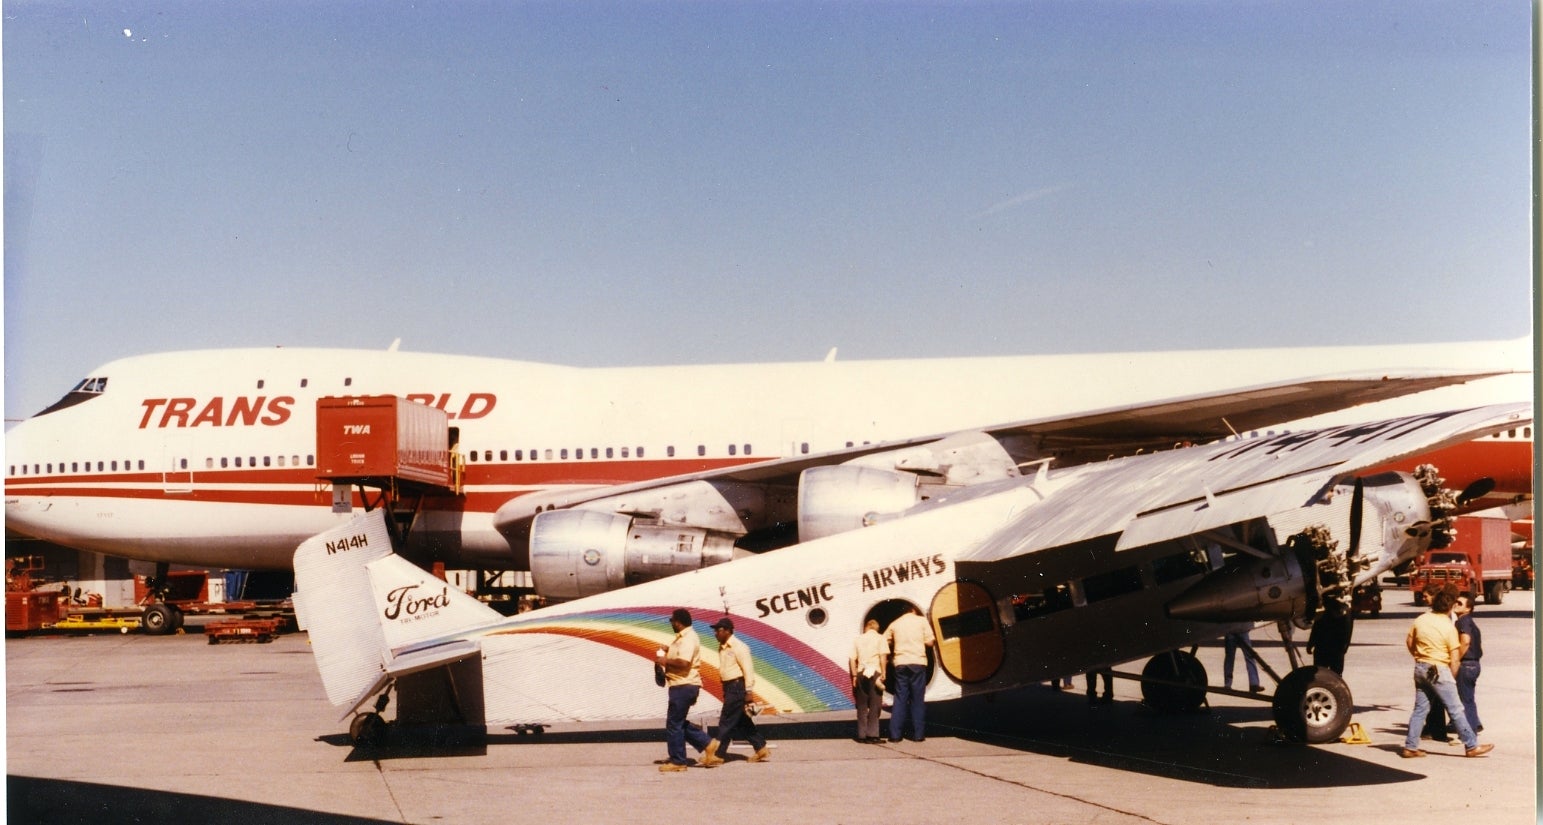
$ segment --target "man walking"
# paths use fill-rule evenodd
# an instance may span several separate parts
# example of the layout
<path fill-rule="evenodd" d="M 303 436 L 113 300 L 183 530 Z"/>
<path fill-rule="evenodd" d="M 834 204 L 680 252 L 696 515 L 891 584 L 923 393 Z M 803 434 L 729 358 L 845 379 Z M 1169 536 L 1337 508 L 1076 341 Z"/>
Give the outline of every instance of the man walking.
<path fill-rule="evenodd" d="M 709 768 L 722 764 L 724 760 L 717 751 L 726 748 L 736 738 L 749 742 L 754 752 L 747 761 L 762 762 L 769 758 L 770 752 L 765 738 L 758 730 L 753 720 L 746 712 L 747 694 L 755 685 L 753 662 L 748 648 L 734 639 L 734 623 L 729 617 L 720 618 L 713 626 L 719 646 L 719 669 L 723 691 L 723 699 L 716 739 L 709 741 L 703 754 L 702 765 Z"/>
<path fill-rule="evenodd" d="M 1484 731 L 1477 710 L 1475 694 L 1477 681 L 1481 672 L 1482 645 L 1480 631 L 1473 618 L 1474 594 L 1464 590 L 1459 595 L 1454 607 L 1455 625 L 1459 638 L 1460 661 L 1456 679 L 1457 692 L 1462 702 L 1469 726 L 1477 733 Z"/>
<path fill-rule="evenodd" d="M 1464 746 L 1466 757 L 1481 757 L 1493 749 L 1493 744 L 1479 744 L 1475 733 L 1469 722 L 1456 688 L 1455 679 L 1459 671 L 1460 649 L 1459 635 L 1449 615 L 1457 598 L 1455 589 L 1448 587 L 1436 592 L 1431 599 L 1431 611 L 1420 616 L 1414 621 L 1406 638 L 1406 645 L 1414 659 L 1415 703 L 1400 756 L 1404 758 L 1424 757 L 1426 753 L 1419 748 L 1420 735 L 1431 709 L 1432 697 L 1444 706 Z"/>
<path fill-rule="evenodd" d="M 668 760 L 658 768 L 662 772 L 687 771 L 688 763 L 685 747 L 688 742 L 698 751 L 704 751 L 710 740 L 706 732 L 699 727 L 687 724 L 687 715 L 699 696 L 701 686 L 700 669 L 700 646 L 698 637 L 692 626 L 692 617 L 686 609 L 678 608 L 672 612 L 671 625 L 676 634 L 667 650 L 661 650 L 656 656 L 657 663 L 663 666 L 668 694 L 666 729 Z"/>
<path fill-rule="evenodd" d="M 890 624 L 885 636 L 892 652 L 894 668 L 894 700 L 889 727 L 889 742 L 895 743 L 901 740 L 908 720 L 912 726 L 912 741 L 924 742 L 925 700 L 928 648 L 935 644 L 935 636 L 930 625 L 914 605 Z"/>

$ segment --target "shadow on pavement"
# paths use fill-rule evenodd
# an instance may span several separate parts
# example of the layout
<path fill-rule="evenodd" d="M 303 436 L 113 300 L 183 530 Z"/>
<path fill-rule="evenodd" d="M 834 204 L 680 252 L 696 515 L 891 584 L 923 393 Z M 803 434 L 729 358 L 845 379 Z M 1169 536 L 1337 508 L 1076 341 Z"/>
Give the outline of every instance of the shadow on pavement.
<path fill-rule="evenodd" d="M 156 822 L 194 823 L 232 822 L 255 823 L 284 823 L 288 825 L 372 825 L 381 821 L 280 806 L 203 796 L 79 782 L 7 775 L 7 822 L 35 825 L 139 825 Z"/>

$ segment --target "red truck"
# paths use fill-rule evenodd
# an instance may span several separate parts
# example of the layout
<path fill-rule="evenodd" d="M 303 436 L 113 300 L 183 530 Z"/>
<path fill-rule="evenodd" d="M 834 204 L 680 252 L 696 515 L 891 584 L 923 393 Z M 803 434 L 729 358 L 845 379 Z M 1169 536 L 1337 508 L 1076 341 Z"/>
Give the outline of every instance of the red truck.
<path fill-rule="evenodd" d="M 1409 579 L 1415 605 L 1425 605 L 1426 589 L 1432 585 L 1454 585 L 1459 591 L 1482 592 L 1485 604 L 1499 604 L 1512 586 L 1513 572 L 1510 522 L 1503 518 L 1467 516 L 1456 519 L 1456 535 L 1448 547 L 1428 552 Z"/>

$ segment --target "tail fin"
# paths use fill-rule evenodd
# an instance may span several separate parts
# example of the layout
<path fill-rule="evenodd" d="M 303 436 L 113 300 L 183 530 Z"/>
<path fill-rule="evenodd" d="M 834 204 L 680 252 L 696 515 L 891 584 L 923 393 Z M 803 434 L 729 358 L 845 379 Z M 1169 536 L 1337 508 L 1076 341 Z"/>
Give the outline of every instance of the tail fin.
<path fill-rule="evenodd" d="M 329 700 L 336 706 L 359 702 L 392 668 L 396 655 L 413 646 L 452 641 L 455 634 L 503 620 L 502 615 L 393 553 L 383 511 L 376 510 L 310 538 L 298 547 L 294 559 L 296 589 L 292 600 L 300 626 L 307 631 Z"/>
<path fill-rule="evenodd" d="M 376 613 L 366 563 L 393 555 L 383 512 L 376 510 L 301 542 L 294 555 L 295 589 L 292 599 L 299 625 L 307 631 L 329 701 L 337 707 L 355 700 L 382 676 L 387 646 Z"/>

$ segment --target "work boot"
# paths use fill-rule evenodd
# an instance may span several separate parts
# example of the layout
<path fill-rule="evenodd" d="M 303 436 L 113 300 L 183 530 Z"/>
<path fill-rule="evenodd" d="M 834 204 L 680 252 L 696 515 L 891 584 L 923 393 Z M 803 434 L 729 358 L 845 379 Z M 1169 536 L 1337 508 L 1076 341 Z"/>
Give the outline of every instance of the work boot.
<path fill-rule="evenodd" d="M 764 746 L 756 751 L 753 755 L 749 757 L 747 761 L 752 762 L 763 762 L 769 760 L 771 754 L 768 746 Z"/>
<path fill-rule="evenodd" d="M 688 770 L 687 765 L 671 762 L 667 762 L 659 766 L 658 770 L 661 772 L 683 772 Z"/>
<path fill-rule="evenodd" d="M 1469 749 L 1465 750 L 1465 756 L 1470 758 L 1481 757 L 1493 750 L 1494 745 L 1490 744 L 1482 744 Z"/>
<path fill-rule="evenodd" d="M 716 754 L 721 744 L 716 739 L 710 740 L 704 751 L 700 763 L 701 767 L 710 768 L 723 764 L 724 760 Z"/>
<path fill-rule="evenodd" d="M 1414 758 L 1423 757 L 1427 755 L 1425 751 L 1418 749 L 1400 748 L 1400 756 L 1403 758 Z"/>

